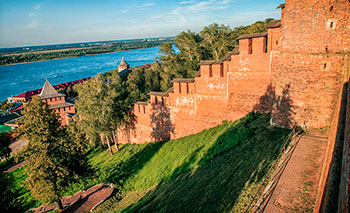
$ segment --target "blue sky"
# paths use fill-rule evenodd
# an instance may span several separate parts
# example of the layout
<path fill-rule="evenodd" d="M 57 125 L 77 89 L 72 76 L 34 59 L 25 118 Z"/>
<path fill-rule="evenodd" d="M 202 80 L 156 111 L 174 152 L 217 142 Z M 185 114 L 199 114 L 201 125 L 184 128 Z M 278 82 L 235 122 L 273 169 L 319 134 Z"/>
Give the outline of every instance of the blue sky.
<path fill-rule="evenodd" d="M 8 47 L 68 43 L 94 41 L 115 40 L 151 37 L 174 36 L 187 29 L 198 32 L 204 27 L 215 22 L 221 24 L 228 25 L 232 28 L 242 25 L 247 25 L 266 18 L 280 19 L 280 10 L 274 8 L 284 1 L 276 0 L 180 0 L 149 0 L 145 1 L 135 0 L 20 0 L 0 0 L 0 47 Z"/>

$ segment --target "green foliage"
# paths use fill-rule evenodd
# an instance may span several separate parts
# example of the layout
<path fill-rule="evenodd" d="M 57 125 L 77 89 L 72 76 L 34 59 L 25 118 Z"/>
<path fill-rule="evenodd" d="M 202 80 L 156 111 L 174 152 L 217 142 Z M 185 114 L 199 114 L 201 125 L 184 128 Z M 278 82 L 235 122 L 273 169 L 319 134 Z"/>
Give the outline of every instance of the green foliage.
<path fill-rule="evenodd" d="M 176 48 L 180 50 L 180 54 L 175 54 L 172 44 L 168 42 L 160 45 L 160 53 L 165 54 L 159 58 L 162 62 L 162 66 L 156 68 L 160 76 L 160 91 L 167 91 L 171 86 L 171 80 L 174 78 L 193 78 L 199 69 L 198 63 L 202 60 L 220 60 L 231 50 L 239 44 L 237 39 L 239 35 L 261 32 L 267 32 L 266 24 L 272 20 L 267 18 L 265 22 L 259 21 L 251 25 L 237 27 L 232 30 L 229 26 L 221 25 L 215 23 L 205 27 L 202 30 L 199 34 L 189 30 L 186 32 L 182 32 L 176 36 L 175 43 Z"/>
<path fill-rule="evenodd" d="M 1 110 L 6 111 L 6 110 L 14 107 L 15 106 L 14 103 L 7 103 L 6 101 L 2 101 L 1 104 Z"/>
<path fill-rule="evenodd" d="M 11 149 L 9 147 L 11 139 L 10 136 L 9 136 L 5 133 L 0 133 L 0 159 L 4 158 L 2 157 L 8 158 L 11 152 Z"/>
<path fill-rule="evenodd" d="M 117 129 L 123 130 L 132 126 L 135 120 L 134 114 L 132 112 L 132 97 L 139 97 L 137 92 L 130 94 L 129 90 L 126 89 L 125 82 L 119 77 L 119 73 L 114 70 L 103 74 L 98 74 L 96 78 L 93 78 L 76 87 L 79 97 L 75 104 L 77 111 L 76 119 L 77 121 L 77 128 L 88 137 L 92 144 L 96 144 L 95 140 L 100 136 L 106 139 L 111 155 L 112 153 L 110 145 L 110 141 L 113 141 L 118 149 L 117 143 Z M 136 88 L 139 83 L 138 79 L 135 80 Z"/>
<path fill-rule="evenodd" d="M 72 99 L 76 97 L 77 97 L 78 94 L 77 93 L 74 89 L 74 86 L 71 86 L 66 88 L 61 88 L 57 91 L 66 95 L 66 98 L 68 98 Z"/>
<path fill-rule="evenodd" d="M 24 112 L 26 118 L 24 124 L 19 129 L 19 134 L 28 140 L 28 144 L 22 153 L 27 163 L 26 171 L 29 175 L 25 181 L 25 186 L 29 189 L 36 199 L 44 203 L 59 202 L 66 187 L 72 181 L 82 175 L 86 165 L 81 147 L 67 132 L 66 128 L 61 126 L 58 115 L 53 111 L 49 109 L 47 104 L 42 102 L 40 97 L 34 97 L 27 105 Z"/>

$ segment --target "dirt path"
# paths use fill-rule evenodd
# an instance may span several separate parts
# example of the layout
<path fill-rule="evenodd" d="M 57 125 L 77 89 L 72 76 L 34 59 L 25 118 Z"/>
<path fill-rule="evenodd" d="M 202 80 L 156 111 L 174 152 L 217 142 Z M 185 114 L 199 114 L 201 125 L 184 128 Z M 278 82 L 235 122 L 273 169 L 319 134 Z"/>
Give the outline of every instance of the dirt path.
<path fill-rule="evenodd" d="M 286 167 L 264 211 L 265 212 L 273 213 L 278 212 L 312 212 L 314 207 L 318 185 L 320 179 L 321 171 L 327 145 L 327 136 L 316 131 L 312 131 L 300 139 L 289 162 Z"/>

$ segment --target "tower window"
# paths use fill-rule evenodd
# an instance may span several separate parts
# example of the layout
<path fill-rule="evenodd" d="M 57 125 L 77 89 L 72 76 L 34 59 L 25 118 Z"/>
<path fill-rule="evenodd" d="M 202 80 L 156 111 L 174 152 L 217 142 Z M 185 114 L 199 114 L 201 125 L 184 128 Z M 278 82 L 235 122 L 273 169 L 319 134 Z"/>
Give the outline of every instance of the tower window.
<path fill-rule="evenodd" d="M 212 65 L 209 65 L 209 77 L 212 77 L 213 76 L 212 69 Z"/>

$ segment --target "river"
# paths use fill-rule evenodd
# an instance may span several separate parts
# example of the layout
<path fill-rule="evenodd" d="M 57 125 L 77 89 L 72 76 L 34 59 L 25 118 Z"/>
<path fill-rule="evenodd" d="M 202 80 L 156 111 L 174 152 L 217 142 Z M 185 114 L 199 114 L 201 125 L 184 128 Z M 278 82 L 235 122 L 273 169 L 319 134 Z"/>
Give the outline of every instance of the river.
<path fill-rule="evenodd" d="M 161 55 L 159 52 L 159 47 L 153 47 L 142 49 L 132 50 L 94 55 L 71 58 L 35 62 L 3 66 L 0 66 L 0 101 L 7 99 L 7 97 L 17 95 L 27 91 L 41 88 L 44 84 L 46 78 L 54 85 L 65 82 L 76 80 L 83 78 L 95 76 L 98 73 L 103 73 L 111 70 L 116 69 L 122 58 L 123 55 L 126 62 L 132 67 L 154 62 L 155 58 Z"/>

